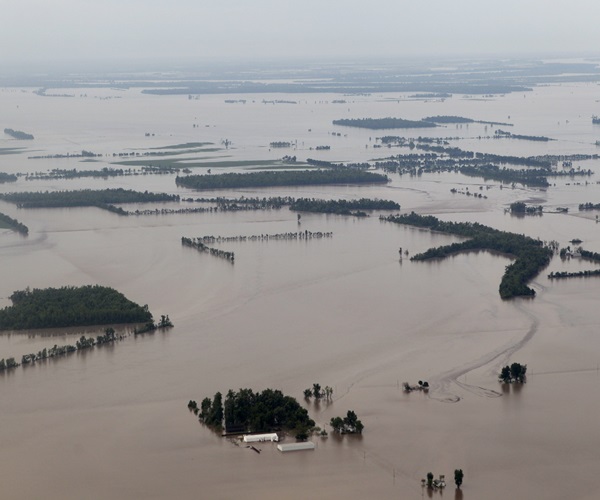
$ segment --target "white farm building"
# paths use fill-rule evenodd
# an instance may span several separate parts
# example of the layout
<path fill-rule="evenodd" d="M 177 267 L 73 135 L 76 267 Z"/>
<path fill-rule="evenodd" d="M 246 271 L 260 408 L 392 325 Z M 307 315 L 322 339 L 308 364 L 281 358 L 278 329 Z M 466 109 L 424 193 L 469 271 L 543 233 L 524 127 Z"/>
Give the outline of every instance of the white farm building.
<path fill-rule="evenodd" d="M 266 434 L 251 434 L 243 436 L 243 442 L 249 443 L 252 442 L 268 442 L 266 441 L 274 442 L 278 442 L 279 440 L 277 433 L 268 433 Z"/>
<path fill-rule="evenodd" d="M 277 447 L 279 451 L 284 452 L 294 451 L 309 450 L 315 450 L 315 443 L 308 441 L 310 442 L 304 442 L 285 444 L 278 444 Z"/>

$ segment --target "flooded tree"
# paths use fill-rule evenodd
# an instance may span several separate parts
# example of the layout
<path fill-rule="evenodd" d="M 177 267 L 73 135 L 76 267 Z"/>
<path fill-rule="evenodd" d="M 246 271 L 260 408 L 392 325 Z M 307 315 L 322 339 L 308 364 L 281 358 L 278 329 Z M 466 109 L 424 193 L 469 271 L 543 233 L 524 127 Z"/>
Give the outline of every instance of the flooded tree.
<path fill-rule="evenodd" d="M 462 469 L 456 469 L 454 472 L 454 477 L 455 483 L 457 488 L 460 488 L 462 484 L 464 475 Z"/>

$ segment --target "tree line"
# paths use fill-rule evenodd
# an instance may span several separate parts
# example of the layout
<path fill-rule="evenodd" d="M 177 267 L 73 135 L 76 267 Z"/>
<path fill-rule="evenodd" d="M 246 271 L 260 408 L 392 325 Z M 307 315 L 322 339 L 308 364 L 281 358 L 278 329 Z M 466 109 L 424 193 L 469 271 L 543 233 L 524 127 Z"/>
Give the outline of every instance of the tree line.
<path fill-rule="evenodd" d="M 502 231 L 477 223 L 467 223 L 445 222 L 431 216 L 422 216 L 412 212 L 408 214 L 390 216 L 382 219 L 390 222 L 425 228 L 435 231 L 460 236 L 468 239 L 463 242 L 432 248 L 424 252 L 410 257 L 414 261 L 423 261 L 436 258 L 440 259 L 462 251 L 483 250 L 491 250 L 514 256 L 516 260 L 506 267 L 499 288 L 500 296 L 504 299 L 520 296 L 535 296 L 535 291 L 526 285 L 550 262 L 553 251 L 541 241 L 519 234 Z"/>
<path fill-rule="evenodd" d="M 24 235 L 27 235 L 29 231 L 28 227 L 17 220 L 12 218 L 5 214 L 0 212 L 0 227 L 5 227 L 16 231 Z"/>
<path fill-rule="evenodd" d="M 119 188 L 114 189 L 94 190 L 89 189 L 68 191 L 23 192 L 7 193 L 0 194 L 0 199 L 16 204 L 21 208 L 52 208 L 94 206 L 105 204 L 122 203 L 167 202 L 179 201 L 179 196 L 162 193 L 141 192 Z"/>
<path fill-rule="evenodd" d="M 222 258 L 227 260 L 232 263 L 234 263 L 235 257 L 234 252 L 231 252 L 209 247 L 203 243 L 200 239 L 194 238 L 182 237 L 181 240 L 182 245 L 193 248 L 201 252 L 207 252 L 214 256 Z"/>
<path fill-rule="evenodd" d="M 390 180 L 384 175 L 350 169 L 336 169 L 336 170 L 272 171 L 245 173 L 229 173 L 217 175 L 190 175 L 182 177 L 176 177 L 176 185 L 196 190 L 211 189 L 222 189 L 248 187 L 259 187 L 282 186 L 337 184 L 354 184 L 385 183 Z"/>
<path fill-rule="evenodd" d="M 87 337 L 83 335 L 76 341 L 75 345 L 69 344 L 59 346 L 56 344 L 50 348 L 44 348 L 35 353 L 23 354 L 19 364 L 14 357 L 0 359 L 0 372 L 22 366 L 31 365 L 41 361 L 65 356 L 80 351 L 90 349 L 107 344 L 111 344 L 125 339 L 126 335 L 117 334 L 113 327 L 107 327 L 101 335 Z M 167 328 L 173 326 L 167 316 L 161 316 L 161 322 L 154 325 L 154 329 L 161 328 Z"/>
<path fill-rule="evenodd" d="M 9 128 L 5 128 L 4 133 L 14 138 L 14 139 L 23 140 L 33 140 L 34 138 L 35 137 L 31 134 L 21 131 L 16 130 Z"/>
<path fill-rule="evenodd" d="M 340 214 L 345 215 L 351 215 L 353 210 L 399 210 L 400 206 L 398 203 L 390 200 L 383 200 L 362 198 L 358 200 L 324 200 L 312 198 L 299 198 L 291 202 L 290 209 L 296 211 Z"/>
<path fill-rule="evenodd" d="M 17 178 L 17 176 L 16 175 L 3 172 L 0 172 L 0 184 L 10 182 L 16 182 Z"/>
<path fill-rule="evenodd" d="M 195 239 L 205 244 L 208 243 L 237 242 L 252 241 L 286 240 L 307 240 L 314 239 L 329 238 L 333 236 L 333 232 L 315 232 L 304 230 L 304 231 L 280 233 L 270 234 L 266 233 L 258 235 L 241 236 L 243 235 L 233 236 L 201 236 Z"/>

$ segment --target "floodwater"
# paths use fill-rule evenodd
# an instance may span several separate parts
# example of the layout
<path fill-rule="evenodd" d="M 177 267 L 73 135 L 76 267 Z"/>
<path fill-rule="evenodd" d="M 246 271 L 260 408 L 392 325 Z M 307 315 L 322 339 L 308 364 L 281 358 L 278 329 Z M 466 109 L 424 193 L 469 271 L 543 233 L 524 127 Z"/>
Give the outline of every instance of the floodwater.
<path fill-rule="evenodd" d="M 598 304 L 600 279 L 577 279 L 552 282 L 545 277 L 550 271 L 591 269 L 594 263 L 555 259 L 534 281 L 535 299 L 501 301 L 497 289 L 508 258 L 486 252 L 462 254 L 437 262 L 422 263 L 398 258 L 398 246 L 415 253 L 457 240 L 452 237 L 378 221 L 377 213 L 367 219 L 303 213 L 300 226 L 290 210 L 123 217 L 94 208 L 24 210 L 0 201 L 0 210 L 30 226 L 28 238 L 0 231 L 0 305 L 9 305 L 8 296 L 16 289 L 96 283 L 114 287 L 156 314 L 169 314 L 176 326 L 167 332 L 127 338 L 121 342 L 0 374 L 0 474 L 3 499 L 304 498 L 441 498 L 440 493 L 422 490 L 420 480 L 430 471 L 450 479 L 444 498 L 597 499 L 596 473 L 600 468 L 600 342 Z M 233 147 L 203 155 L 228 160 L 273 160 L 292 150 L 268 150 L 270 141 L 298 140 L 294 155 L 328 160 L 361 161 L 406 151 L 371 148 L 376 136 L 388 134 L 331 126 L 335 118 L 393 116 L 413 119 L 440 114 L 514 123 L 513 133 L 547 135 L 559 140 L 547 143 L 476 139 L 485 133 L 484 125 L 426 131 L 391 131 L 396 135 L 461 136 L 455 145 L 464 149 L 519 155 L 595 152 L 600 129 L 591 125 L 600 92 L 598 85 L 543 86 L 533 92 L 478 100 L 455 96 L 442 102 L 409 101 L 397 94 L 348 97 L 328 95 L 236 96 L 247 104 L 224 104 L 225 96 L 152 96 L 109 89 L 75 90 L 75 98 L 41 97 L 26 89 L 3 89 L 0 96 L 6 126 L 35 134 L 33 143 L 0 139 L 0 147 L 26 147 L 29 151 L 0 157 L 0 172 L 31 172 L 59 168 L 102 168 L 115 153 L 199 141 L 233 140 Z M 394 176 L 388 186 L 314 187 L 228 191 L 225 196 L 377 197 L 399 201 L 403 211 L 435 214 L 447 220 L 473 221 L 567 245 L 572 238 L 582 238 L 585 249 L 600 251 L 600 229 L 591 213 L 578 213 L 579 202 L 600 202 L 596 175 L 586 185 L 563 179 L 547 190 L 500 188 L 497 183 L 451 173 L 413 178 Z M 312 452 L 280 454 L 272 444 L 261 444 L 262 454 L 238 446 L 203 427 L 187 409 L 187 401 L 242 387 L 279 389 L 305 403 L 316 423 L 326 429 L 330 418 L 354 410 L 366 427 L 363 436 L 312 438 L 318 447 Z M 175 186 L 173 175 L 116 178 L 31 181 L 0 185 L 2 191 L 121 187 L 193 195 Z M 333 238 L 304 241 L 223 242 L 219 248 L 236 252 L 235 264 L 180 246 L 180 236 L 268 234 L 302 230 L 334 232 Z M 77 340 L 82 330 L 7 332 L 0 335 L 0 357 L 10 357 Z M 571 212 L 518 219 L 503 212 L 516 199 L 551 207 L 568 206 Z M 515 361 L 528 364 L 528 384 L 504 388 L 495 381 L 501 365 Z M 28 160 L 31 155 L 76 153 L 84 149 L 108 155 L 96 163 L 81 163 L 78 159 Z M 332 404 L 303 401 L 302 391 L 316 382 L 335 388 Z M 401 383 L 429 380 L 430 393 L 403 393 Z M 457 467 L 466 473 L 462 493 L 453 491 L 452 476 Z M 483 192 L 487 200 L 450 193 L 452 187 Z M 298 104 L 263 104 L 262 99 L 296 100 Z M 598 160 L 579 163 L 598 172 Z M 331 151 L 309 150 L 319 145 L 331 145 Z"/>

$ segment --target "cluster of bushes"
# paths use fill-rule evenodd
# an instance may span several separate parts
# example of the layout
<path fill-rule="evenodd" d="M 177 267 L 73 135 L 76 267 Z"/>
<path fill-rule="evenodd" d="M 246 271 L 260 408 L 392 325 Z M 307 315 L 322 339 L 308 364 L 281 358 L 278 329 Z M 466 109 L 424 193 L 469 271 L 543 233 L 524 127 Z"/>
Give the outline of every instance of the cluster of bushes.
<path fill-rule="evenodd" d="M 520 364 L 515 362 L 508 366 L 503 367 L 499 376 L 500 380 L 505 383 L 509 383 L 513 382 L 524 383 L 526 380 L 527 365 Z"/>
<path fill-rule="evenodd" d="M 357 416 L 355 412 L 349 409 L 345 418 L 339 417 L 334 417 L 330 420 L 330 424 L 334 431 L 343 434 L 355 434 L 353 433 L 361 434 L 364 428 L 364 426 Z"/>
<path fill-rule="evenodd" d="M 327 401 L 331 401 L 333 393 L 333 388 L 326 386 L 322 389 L 321 384 L 315 383 L 312 387 L 305 389 L 303 394 L 306 399 L 313 397 L 317 400 L 319 400 L 324 397 Z"/>

